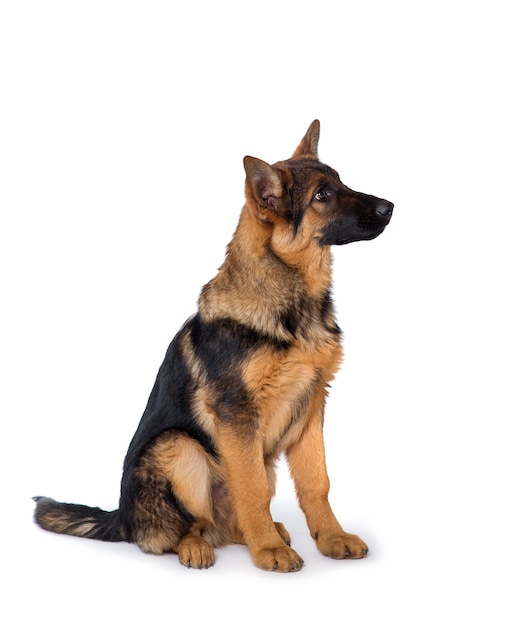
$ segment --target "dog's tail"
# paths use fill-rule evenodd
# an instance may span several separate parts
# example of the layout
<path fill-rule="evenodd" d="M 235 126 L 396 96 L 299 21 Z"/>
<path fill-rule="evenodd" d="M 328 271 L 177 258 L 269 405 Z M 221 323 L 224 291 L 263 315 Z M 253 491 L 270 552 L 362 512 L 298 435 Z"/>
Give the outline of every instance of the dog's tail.
<path fill-rule="evenodd" d="M 96 507 L 58 502 L 50 498 L 38 496 L 33 498 L 36 503 L 34 518 L 37 524 L 42 528 L 52 532 L 112 542 L 129 541 L 127 534 L 119 518 L 119 510 L 108 512 Z"/>

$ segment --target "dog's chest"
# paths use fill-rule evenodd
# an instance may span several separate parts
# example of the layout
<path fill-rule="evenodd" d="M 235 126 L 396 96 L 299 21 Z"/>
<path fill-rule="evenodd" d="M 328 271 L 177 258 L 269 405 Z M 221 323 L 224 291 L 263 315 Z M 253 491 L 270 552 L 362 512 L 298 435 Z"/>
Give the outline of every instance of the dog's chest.
<path fill-rule="evenodd" d="M 255 353 L 244 369 L 244 378 L 247 389 L 251 393 L 260 421 L 259 428 L 262 436 L 265 453 L 273 454 L 287 447 L 299 437 L 309 417 L 313 412 L 322 408 L 328 382 L 332 379 L 339 366 L 342 354 L 339 337 L 327 334 L 319 341 L 300 340 L 287 350 L 280 352 L 270 348 L 263 348 Z"/>

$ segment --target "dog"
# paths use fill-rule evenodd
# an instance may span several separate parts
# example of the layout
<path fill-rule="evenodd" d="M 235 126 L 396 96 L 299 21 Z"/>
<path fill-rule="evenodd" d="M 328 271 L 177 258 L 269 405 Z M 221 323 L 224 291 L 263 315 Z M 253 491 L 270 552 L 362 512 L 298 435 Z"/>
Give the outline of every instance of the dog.
<path fill-rule="evenodd" d="M 214 565 L 216 548 L 229 544 L 246 544 L 256 567 L 287 573 L 300 570 L 304 561 L 290 545 L 290 535 L 282 524 L 273 521 L 269 504 L 275 491 L 275 462 L 284 453 L 309 530 L 321 553 L 336 560 L 366 558 L 369 549 L 362 539 L 343 530 L 330 507 L 323 435 L 324 408 L 329 385 L 342 360 L 341 331 L 336 323 L 331 291 L 331 246 L 376 238 L 383 232 L 392 217 L 393 203 L 351 190 L 342 183 L 336 171 L 318 160 L 319 120 L 313 121 L 291 158 L 271 165 L 255 157 L 245 156 L 245 204 L 219 273 L 201 289 L 197 313 L 188 319 L 171 342 L 124 460 L 119 509 L 109 512 L 95 507 L 57 502 L 48 497 L 36 497 L 35 522 L 48 531 L 102 540 L 135 542 L 145 553 L 176 553 L 184 566 L 201 569 Z"/>

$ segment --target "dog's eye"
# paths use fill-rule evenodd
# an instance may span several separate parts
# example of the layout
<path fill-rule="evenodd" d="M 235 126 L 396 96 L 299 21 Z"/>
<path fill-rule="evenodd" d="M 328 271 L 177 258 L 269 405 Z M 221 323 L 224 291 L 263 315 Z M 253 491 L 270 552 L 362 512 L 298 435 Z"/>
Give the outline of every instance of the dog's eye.
<path fill-rule="evenodd" d="M 328 195 L 327 191 L 323 189 L 320 189 L 315 193 L 314 198 L 315 200 L 319 201 L 323 201 L 327 199 Z"/>

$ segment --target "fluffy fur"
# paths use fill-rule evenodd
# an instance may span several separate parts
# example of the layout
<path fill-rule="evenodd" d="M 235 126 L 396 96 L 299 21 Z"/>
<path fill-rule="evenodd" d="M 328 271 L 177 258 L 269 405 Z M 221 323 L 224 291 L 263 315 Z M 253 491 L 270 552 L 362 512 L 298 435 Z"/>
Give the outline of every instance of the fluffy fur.
<path fill-rule="evenodd" d="M 366 557 L 369 548 L 358 536 L 344 532 L 328 504 L 329 482 L 326 469 L 322 427 L 327 388 L 341 362 L 341 333 L 336 323 L 331 295 L 331 246 L 377 237 L 390 221 L 393 205 L 385 200 L 353 191 L 344 185 L 335 171 L 318 160 L 319 121 L 313 122 L 291 158 L 272 165 L 252 157 L 245 157 L 245 204 L 221 269 L 200 293 L 198 312 L 187 320 L 169 346 L 144 413 L 125 457 L 119 508 L 114 512 L 37 497 L 35 520 L 46 530 L 102 540 L 136 542 L 143 551 L 158 554 L 174 551 L 185 566 L 206 569 L 215 562 L 214 548 L 231 543 L 245 543 L 257 567 L 284 572 L 300 570 L 303 560 L 290 546 L 289 532 L 270 517 L 270 501 L 275 489 L 275 461 L 284 452 L 311 535 L 322 553 L 335 559 Z"/>

